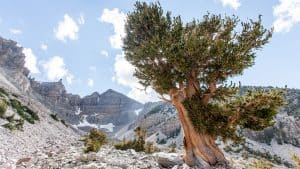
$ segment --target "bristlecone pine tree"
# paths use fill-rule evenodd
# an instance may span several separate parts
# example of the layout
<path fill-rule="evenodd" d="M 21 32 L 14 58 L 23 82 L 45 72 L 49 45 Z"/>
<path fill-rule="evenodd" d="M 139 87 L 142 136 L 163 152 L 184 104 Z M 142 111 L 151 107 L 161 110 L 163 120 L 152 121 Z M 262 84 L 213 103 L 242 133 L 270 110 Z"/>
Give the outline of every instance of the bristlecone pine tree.
<path fill-rule="evenodd" d="M 251 20 L 247 22 L 241 22 L 236 16 L 226 17 L 210 14 L 204 15 L 203 20 L 194 20 L 186 24 L 182 23 L 180 16 L 172 17 L 170 12 L 164 12 L 159 3 L 148 3 L 136 2 L 134 10 L 128 14 L 126 26 L 126 34 L 123 47 L 126 59 L 136 68 L 135 75 L 141 84 L 146 87 L 150 86 L 160 94 L 164 100 L 168 101 L 176 107 L 184 134 L 184 144 L 186 152 L 183 160 L 189 165 L 216 166 L 220 165 L 227 166 L 227 161 L 223 153 L 214 142 L 218 138 L 237 141 L 242 138 L 237 132 L 237 128 L 249 128 L 255 130 L 261 130 L 274 124 L 273 118 L 278 110 L 284 103 L 283 91 L 277 90 L 259 90 L 249 91 L 243 96 L 238 94 L 240 88 L 233 85 L 228 85 L 228 78 L 242 74 L 243 70 L 253 65 L 257 50 L 267 43 L 272 35 L 272 30 L 268 30 L 261 25 L 261 15 L 257 21 Z M 168 95 L 170 99 L 163 98 Z"/>

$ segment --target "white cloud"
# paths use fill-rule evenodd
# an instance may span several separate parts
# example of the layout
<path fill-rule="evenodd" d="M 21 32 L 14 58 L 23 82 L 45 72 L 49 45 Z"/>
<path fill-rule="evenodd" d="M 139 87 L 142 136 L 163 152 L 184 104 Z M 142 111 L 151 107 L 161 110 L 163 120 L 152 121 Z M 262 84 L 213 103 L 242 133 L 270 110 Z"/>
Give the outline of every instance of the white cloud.
<path fill-rule="evenodd" d="M 24 33 L 21 31 L 23 30 L 13 28 L 8 30 L 10 31 L 10 33 L 17 35 Z"/>
<path fill-rule="evenodd" d="M 90 78 L 89 78 L 87 83 L 89 87 L 93 87 L 94 85 L 94 80 Z"/>
<path fill-rule="evenodd" d="M 296 24 L 300 22 L 300 0 L 279 0 L 280 3 L 273 7 L 273 14 L 276 18 L 273 24 L 275 33 L 276 32 L 289 32 L 292 27 Z"/>
<path fill-rule="evenodd" d="M 54 29 L 55 37 L 59 40 L 65 42 L 66 42 L 67 39 L 71 40 L 75 40 L 79 38 L 78 37 L 79 28 L 75 21 L 67 14 L 64 15 L 64 20 L 59 22 L 57 28 Z"/>
<path fill-rule="evenodd" d="M 128 87 L 137 86 L 137 79 L 133 76 L 134 72 L 135 71 L 133 66 L 125 59 L 124 54 L 118 54 L 115 59 L 114 68 L 115 73 L 113 79 L 114 80 L 119 84 L 123 85 Z"/>
<path fill-rule="evenodd" d="M 39 73 L 39 69 L 37 67 L 37 58 L 32 51 L 32 49 L 30 48 L 23 48 L 23 51 L 22 51 L 25 56 L 25 64 L 24 66 L 29 69 L 31 73 L 36 74 L 34 73 Z"/>
<path fill-rule="evenodd" d="M 125 35 L 125 31 L 124 27 L 125 25 L 126 15 L 121 11 L 117 8 L 115 8 L 111 10 L 107 9 L 104 9 L 102 15 L 97 19 L 101 22 L 109 23 L 113 25 L 114 29 L 114 35 L 112 35 L 109 39 L 110 42 L 112 47 L 118 49 L 120 49 L 122 46 L 122 39 Z"/>
<path fill-rule="evenodd" d="M 101 50 L 100 54 L 101 52 L 101 56 L 102 55 L 106 57 L 108 57 L 109 56 L 107 51 L 105 50 Z"/>
<path fill-rule="evenodd" d="M 150 101 L 158 101 L 158 95 L 153 89 L 149 88 L 148 87 L 146 91 L 142 90 L 145 88 L 140 84 L 139 84 L 137 79 L 133 76 L 135 69 L 129 62 L 125 59 L 124 54 L 120 54 L 115 57 L 114 71 L 114 75 L 112 79 L 119 84 L 130 88 L 130 92 L 126 95 L 140 102 L 144 103 Z"/>
<path fill-rule="evenodd" d="M 62 57 L 58 56 L 54 56 L 51 58 L 45 63 L 43 65 L 44 70 L 46 71 L 48 80 L 53 81 L 57 81 L 57 80 L 65 78 L 68 84 L 72 84 L 74 77 L 69 71 L 66 67 L 66 66 Z"/>
<path fill-rule="evenodd" d="M 45 51 L 47 51 L 48 47 L 45 43 L 41 43 L 40 48 Z"/>
<path fill-rule="evenodd" d="M 235 10 L 237 10 L 241 5 L 240 0 L 221 0 L 223 6 L 226 7 L 227 6 L 233 8 Z"/>
<path fill-rule="evenodd" d="M 77 20 L 78 24 L 81 25 L 85 24 L 85 20 L 84 15 L 83 13 L 80 13 L 80 15 L 78 19 Z"/>

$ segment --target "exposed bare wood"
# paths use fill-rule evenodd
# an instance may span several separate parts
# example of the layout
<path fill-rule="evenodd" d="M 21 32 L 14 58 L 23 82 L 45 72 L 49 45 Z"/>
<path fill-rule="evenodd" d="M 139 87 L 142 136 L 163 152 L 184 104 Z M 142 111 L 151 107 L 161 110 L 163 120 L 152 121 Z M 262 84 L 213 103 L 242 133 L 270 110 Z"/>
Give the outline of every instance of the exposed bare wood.
<path fill-rule="evenodd" d="M 216 165 L 218 164 L 225 165 L 228 163 L 227 162 L 222 152 L 215 143 L 215 138 L 212 136 L 205 134 L 198 133 L 194 128 L 190 120 L 189 121 L 188 113 L 185 109 L 181 102 L 177 100 L 173 100 L 173 105 L 177 108 L 180 121 L 183 128 L 184 134 L 184 143 L 186 151 L 186 155 L 184 157 L 185 162 L 189 165 L 201 164 L 203 166 Z"/>

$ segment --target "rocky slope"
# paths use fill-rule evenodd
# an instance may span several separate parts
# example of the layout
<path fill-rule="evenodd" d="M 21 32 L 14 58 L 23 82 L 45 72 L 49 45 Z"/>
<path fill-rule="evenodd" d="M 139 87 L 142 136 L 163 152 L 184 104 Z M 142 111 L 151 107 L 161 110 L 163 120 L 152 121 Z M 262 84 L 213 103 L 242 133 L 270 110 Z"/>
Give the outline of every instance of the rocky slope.
<path fill-rule="evenodd" d="M 69 127 L 58 121 L 53 120 L 50 116 L 51 111 L 35 99 L 31 92 L 30 83 L 28 77 L 28 70 L 24 66 L 24 60 L 25 56 L 22 53 L 22 48 L 17 46 L 17 43 L 13 41 L 0 38 L 0 99 L 1 103 L 0 128 L 0 168 L 8 169 L 15 168 L 17 163 L 23 160 L 30 160 L 34 154 L 39 154 L 58 151 L 64 149 L 68 149 L 69 146 L 77 142 L 79 136 Z"/>

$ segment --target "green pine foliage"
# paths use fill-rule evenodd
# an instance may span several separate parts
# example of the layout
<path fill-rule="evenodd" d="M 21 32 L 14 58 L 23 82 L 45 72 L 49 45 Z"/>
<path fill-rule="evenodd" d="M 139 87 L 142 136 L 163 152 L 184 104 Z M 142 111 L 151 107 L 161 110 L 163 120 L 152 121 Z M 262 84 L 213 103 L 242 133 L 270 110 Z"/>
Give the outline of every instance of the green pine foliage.
<path fill-rule="evenodd" d="M 196 130 L 200 133 L 209 133 L 214 136 L 221 136 L 224 140 L 231 139 L 238 142 L 243 140 L 237 132 L 237 126 L 254 130 L 263 130 L 264 128 L 272 126 L 274 123 L 274 117 L 277 113 L 280 107 L 280 106 L 284 105 L 284 89 L 274 89 L 266 91 L 261 90 L 247 91 L 245 95 L 241 96 L 237 95 L 239 94 L 227 96 L 231 98 L 219 100 L 220 99 L 215 99 L 210 103 L 206 105 L 201 104 L 201 96 L 195 95 L 191 98 L 186 100 L 183 102 L 189 114 L 188 114 Z M 229 123 L 233 120 L 232 117 L 237 118 L 231 123 Z"/>
<path fill-rule="evenodd" d="M 98 152 L 103 145 L 107 143 L 107 138 L 106 134 L 102 131 L 95 128 L 94 128 L 92 129 L 91 129 L 88 135 L 86 135 L 83 139 L 85 147 L 85 150 L 84 150 L 86 153 L 91 152 Z"/>
<path fill-rule="evenodd" d="M 195 19 L 187 23 L 183 23 L 180 16 L 171 16 L 171 12 L 164 12 L 159 2 L 155 3 L 136 2 L 133 11 L 128 14 L 126 26 L 125 25 L 126 34 L 123 47 L 126 59 L 134 66 L 136 71 L 134 75 L 138 78 L 140 83 L 146 88 L 150 86 L 162 95 L 170 95 L 171 103 L 175 99 L 179 100 L 184 106 L 195 128 L 198 132 L 208 134 L 238 141 L 242 140 L 236 131 L 238 126 L 255 130 L 260 130 L 273 124 L 273 120 L 280 107 L 284 105 L 284 93 L 279 89 L 265 91 L 261 90 L 253 91 L 249 91 L 246 95 L 242 96 L 238 94 L 240 89 L 234 85 L 228 85 L 228 79 L 238 75 L 242 75 L 244 70 L 254 65 L 256 56 L 256 51 L 261 49 L 267 43 L 272 36 L 273 29 L 268 30 L 262 24 L 262 18 L 260 15 L 257 20 L 251 20 L 243 22 L 236 16 L 226 16 L 216 15 L 208 13 L 200 20 Z M 178 93 L 174 96 L 172 93 Z"/>

